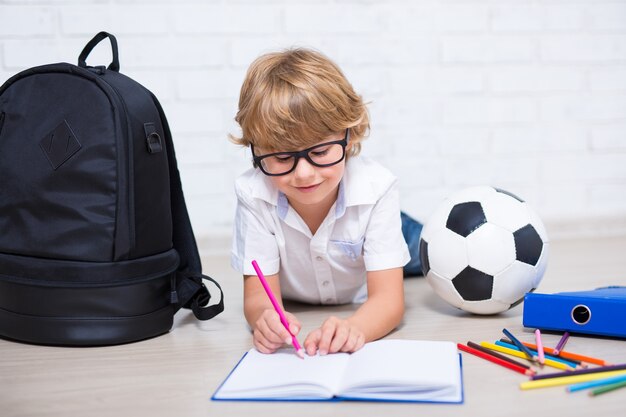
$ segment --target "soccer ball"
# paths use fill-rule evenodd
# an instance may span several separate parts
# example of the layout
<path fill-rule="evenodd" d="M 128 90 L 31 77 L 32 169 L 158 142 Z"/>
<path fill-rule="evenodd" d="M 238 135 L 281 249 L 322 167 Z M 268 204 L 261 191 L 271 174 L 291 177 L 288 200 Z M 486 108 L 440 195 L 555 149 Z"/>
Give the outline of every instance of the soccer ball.
<path fill-rule="evenodd" d="M 521 302 L 526 293 L 534 291 L 540 283 L 547 265 L 548 255 L 548 237 L 539 216 L 521 199 L 507 191 L 487 186 L 465 188 L 444 201 L 434 212 L 424 226 L 420 240 L 420 258 L 424 275 L 427 281 L 438 295 L 453 306 L 475 314 L 493 314 L 505 311 Z"/>

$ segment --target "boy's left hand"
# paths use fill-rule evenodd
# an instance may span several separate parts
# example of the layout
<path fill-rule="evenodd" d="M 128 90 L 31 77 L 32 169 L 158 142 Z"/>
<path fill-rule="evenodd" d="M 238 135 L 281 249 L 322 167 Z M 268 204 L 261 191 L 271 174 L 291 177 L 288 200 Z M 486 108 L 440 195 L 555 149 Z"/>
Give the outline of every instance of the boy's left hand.
<path fill-rule="evenodd" d="M 307 354 L 311 356 L 319 352 L 320 356 L 329 353 L 344 352 L 351 353 L 360 349 L 365 344 L 365 335 L 358 327 L 346 320 L 332 316 L 325 320 L 321 327 L 309 333 L 304 342 L 304 347 Z"/>

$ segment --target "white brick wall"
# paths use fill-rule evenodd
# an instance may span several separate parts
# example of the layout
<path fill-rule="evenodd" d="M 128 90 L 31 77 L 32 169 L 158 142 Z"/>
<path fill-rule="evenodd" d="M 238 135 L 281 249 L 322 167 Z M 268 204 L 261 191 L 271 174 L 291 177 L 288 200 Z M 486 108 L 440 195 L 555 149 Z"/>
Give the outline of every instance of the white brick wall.
<path fill-rule="evenodd" d="M 490 1 L 314 0 L 287 1 L 223 0 L 0 0 L 0 83 L 23 68 L 58 61 L 74 62 L 85 43 L 99 30 L 111 31 L 118 37 L 122 71 L 150 88 L 161 100 L 172 127 L 194 227 L 204 250 L 226 251 L 234 209 L 233 179 L 249 165 L 249 155 L 229 142 L 226 134 L 239 132 L 234 120 L 240 86 L 248 64 L 261 53 L 291 46 L 308 46 L 322 50 L 341 66 L 358 91 L 371 103 L 372 131 L 363 152 L 380 160 L 399 176 L 403 209 L 424 221 L 444 196 L 463 186 L 487 183 L 505 188 L 527 199 L 540 213 L 553 236 L 626 233 L 626 1 L 611 0 Z M 106 64 L 111 60 L 107 43 L 90 55 L 89 63 Z"/>

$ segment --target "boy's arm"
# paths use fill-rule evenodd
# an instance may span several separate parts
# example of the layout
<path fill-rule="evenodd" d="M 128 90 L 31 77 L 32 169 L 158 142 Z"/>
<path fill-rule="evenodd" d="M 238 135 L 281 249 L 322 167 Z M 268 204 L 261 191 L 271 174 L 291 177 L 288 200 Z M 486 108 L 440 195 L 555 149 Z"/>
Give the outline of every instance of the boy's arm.
<path fill-rule="evenodd" d="M 362 331 L 366 342 L 377 340 L 387 335 L 400 324 L 404 315 L 404 296 L 403 273 L 402 268 L 393 268 L 385 270 L 367 272 L 367 278 L 368 298 L 357 310 L 352 316 L 347 319 L 347 320 Z"/>
<path fill-rule="evenodd" d="M 311 332 L 303 343 L 307 354 L 312 355 L 318 352 L 323 355 L 328 353 L 357 351 L 367 342 L 375 340 L 385 336 L 400 324 L 404 314 L 404 292 L 402 267 L 376 271 L 368 271 L 367 276 L 368 298 L 357 310 L 353 315 L 346 319 L 342 319 L 332 316 L 323 322 L 321 327 Z"/>
<path fill-rule="evenodd" d="M 244 314 L 249 325 L 254 330 L 256 322 L 265 309 L 274 309 L 264 289 L 256 275 L 244 275 L 244 284 L 243 288 L 244 294 Z M 282 299 L 279 282 L 278 274 L 272 275 L 265 275 L 266 280 L 277 300 L 282 308 Z"/>
<path fill-rule="evenodd" d="M 253 275 L 244 275 L 244 315 L 253 332 L 253 340 L 256 348 L 263 353 L 271 353 L 283 345 L 291 343 L 291 336 L 280 321 L 279 315 L 274 309 L 272 304 L 257 276 Z M 277 300 L 283 309 L 278 274 L 265 276 L 268 284 Z M 290 329 L 294 335 L 297 335 L 301 326 L 297 319 L 291 313 L 284 311 L 290 325 Z"/>

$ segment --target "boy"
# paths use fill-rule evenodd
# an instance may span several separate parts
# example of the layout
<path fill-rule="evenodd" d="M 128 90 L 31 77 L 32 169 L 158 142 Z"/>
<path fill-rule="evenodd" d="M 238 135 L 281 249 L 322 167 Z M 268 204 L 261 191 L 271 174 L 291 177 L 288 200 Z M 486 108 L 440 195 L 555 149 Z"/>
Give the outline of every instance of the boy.
<path fill-rule="evenodd" d="M 403 237 L 396 180 L 389 171 L 369 159 L 357 157 L 363 140 L 369 129 L 369 120 L 366 106 L 336 65 L 320 53 L 305 49 L 294 49 L 263 55 L 252 63 L 242 86 L 236 120 L 242 128 L 242 137 L 230 136 L 234 143 L 251 147 L 254 166 L 236 180 L 237 204 L 231 265 L 244 275 L 244 314 L 253 332 L 254 345 L 260 352 L 271 353 L 286 343 L 291 343 L 291 337 L 280 321 L 251 266 L 251 261 L 256 258 L 279 302 L 284 298 L 312 304 L 363 303 L 352 315 L 346 318 L 330 317 L 305 337 L 303 345 L 307 355 L 357 351 L 367 342 L 381 338 L 398 326 L 404 314 L 403 267 L 411 258 Z M 286 312 L 292 334 L 297 335 L 302 326 L 293 314 Z"/>

